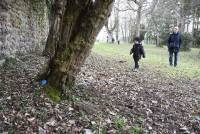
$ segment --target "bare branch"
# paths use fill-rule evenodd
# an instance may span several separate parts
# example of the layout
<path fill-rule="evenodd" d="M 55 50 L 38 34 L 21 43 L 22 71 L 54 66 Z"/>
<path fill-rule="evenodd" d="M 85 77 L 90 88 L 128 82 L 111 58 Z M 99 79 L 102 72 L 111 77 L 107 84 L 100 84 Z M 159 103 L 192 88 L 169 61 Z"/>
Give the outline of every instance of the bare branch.
<path fill-rule="evenodd" d="M 121 12 L 132 11 L 136 12 L 138 10 L 136 9 L 131 8 L 121 9 L 117 8 L 119 7 L 114 7 L 117 11 Z"/>
<path fill-rule="evenodd" d="M 133 1 L 135 4 L 140 5 L 142 3 L 137 0 L 128 0 L 128 2 L 131 1 Z"/>
<path fill-rule="evenodd" d="M 115 29 L 117 27 L 118 24 L 116 23 L 116 20 L 114 21 L 114 25 L 110 27 L 109 27 L 109 21 L 107 20 L 105 24 L 106 29 L 108 31 L 108 33 L 112 33 Z M 116 18 L 115 18 L 116 19 Z"/>
<path fill-rule="evenodd" d="M 131 10 L 135 10 L 138 11 L 133 7 L 132 6 L 128 1 L 127 5 L 128 3 L 129 8 L 133 9 Z"/>
<path fill-rule="evenodd" d="M 150 8 L 150 10 L 145 14 L 147 15 L 151 14 L 154 10 L 157 5 L 159 0 L 153 0 L 153 2 Z"/>

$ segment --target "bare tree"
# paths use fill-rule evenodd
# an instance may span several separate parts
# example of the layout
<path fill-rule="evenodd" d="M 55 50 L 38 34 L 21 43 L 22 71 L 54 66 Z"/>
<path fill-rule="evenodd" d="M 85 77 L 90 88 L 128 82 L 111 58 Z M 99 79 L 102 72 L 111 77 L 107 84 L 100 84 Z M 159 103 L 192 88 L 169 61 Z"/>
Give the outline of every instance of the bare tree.
<path fill-rule="evenodd" d="M 138 38 L 141 34 L 141 29 L 140 31 L 141 25 L 142 15 L 145 15 L 143 14 L 147 15 L 153 12 L 158 2 L 158 0 L 153 0 L 151 5 L 150 2 L 149 4 L 147 0 L 146 0 L 128 0 L 128 4 L 130 9 L 134 12 L 136 12 L 136 25 L 135 32 L 135 36 L 138 36 Z M 150 7 L 146 6 L 149 5 L 150 5 Z M 133 4 L 134 2 L 134 6 Z"/>
<path fill-rule="evenodd" d="M 128 0 L 128 3 L 130 10 L 131 8 L 134 13 L 136 11 L 137 12 L 136 19 L 136 27 L 135 36 L 138 36 L 139 38 L 140 34 L 140 28 L 142 13 L 143 6 L 145 1 L 146 3 L 146 0 Z M 136 9 L 132 4 L 133 1 L 136 6 Z"/>
<path fill-rule="evenodd" d="M 113 38 L 113 33 L 117 26 L 116 18 L 115 18 L 113 26 L 111 22 L 113 22 L 108 20 L 107 19 L 105 26 L 106 30 L 108 34 L 108 41 L 111 41 Z M 110 24 L 110 25 L 109 26 L 109 24 Z"/>
<path fill-rule="evenodd" d="M 115 4 L 114 5 L 113 11 L 112 11 L 111 15 L 107 21 L 105 25 L 106 30 L 108 34 L 108 40 L 112 40 L 114 37 L 114 32 L 115 34 L 115 39 L 118 40 L 119 36 L 119 15 L 120 9 L 119 11 L 120 0 L 116 0 Z"/>
<path fill-rule="evenodd" d="M 118 10 L 120 5 L 120 0 L 117 0 L 115 8 L 114 7 L 115 12 L 115 16 L 116 26 L 115 30 L 116 40 L 117 42 L 119 39 L 119 24 L 120 26 L 119 22 L 120 24 L 119 20 L 120 22 L 119 13 L 121 11 Z M 116 7 L 117 7 L 117 8 L 116 9 Z"/>

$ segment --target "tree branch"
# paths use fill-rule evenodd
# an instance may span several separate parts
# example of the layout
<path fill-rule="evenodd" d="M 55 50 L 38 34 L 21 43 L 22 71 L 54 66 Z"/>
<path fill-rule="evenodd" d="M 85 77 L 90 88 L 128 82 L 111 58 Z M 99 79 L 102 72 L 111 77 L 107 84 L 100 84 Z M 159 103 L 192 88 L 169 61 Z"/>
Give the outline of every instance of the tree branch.
<path fill-rule="evenodd" d="M 159 0 L 153 0 L 153 2 L 150 8 L 150 10 L 145 14 L 147 15 L 151 14 L 154 10 L 157 5 Z"/>
<path fill-rule="evenodd" d="M 121 12 L 132 11 L 136 12 L 138 10 L 136 9 L 131 8 L 121 9 L 117 8 L 119 7 L 114 7 L 117 11 Z"/>

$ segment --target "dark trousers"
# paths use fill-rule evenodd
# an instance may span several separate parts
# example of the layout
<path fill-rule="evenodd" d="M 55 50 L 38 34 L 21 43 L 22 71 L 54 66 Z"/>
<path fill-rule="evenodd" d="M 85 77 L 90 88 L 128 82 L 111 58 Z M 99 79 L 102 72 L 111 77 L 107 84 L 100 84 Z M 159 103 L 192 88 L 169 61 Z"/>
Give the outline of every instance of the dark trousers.
<path fill-rule="evenodd" d="M 178 48 L 169 48 L 169 62 L 172 67 L 173 64 L 173 60 L 174 62 L 174 66 L 177 66 L 178 58 Z"/>
<path fill-rule="evenodd" d="M 137 57 L 133 57 L 135 65 L 135 67 L 133 68 L 138 69 L 139 67 L 139 58 Z"/>

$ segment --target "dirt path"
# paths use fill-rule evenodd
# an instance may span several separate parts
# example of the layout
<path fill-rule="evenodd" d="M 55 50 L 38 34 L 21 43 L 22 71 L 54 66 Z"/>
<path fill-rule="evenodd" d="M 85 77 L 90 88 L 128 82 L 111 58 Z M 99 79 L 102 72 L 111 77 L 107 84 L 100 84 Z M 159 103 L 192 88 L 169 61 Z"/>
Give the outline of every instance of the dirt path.
<path fill-rule="evenodd" d="M 111 133 L 129 134 L 133 133 L 137 134 L 141 133 L 148 134 L 200 134 L 200 80 L 186 80 L 188 79 L 177 80 L 165 77 L 158 73 L 151 70 L 146 69 L 147 67 L 142 68 L 139 72 L 132 72 L 130 67 L 126 62 L 110 59 L 97 55 L 92 55 L 88 59 L 77 79 L 77 83 L 76 90 L 71 91 L 70 99 L 62 101 L 59 103 L 54 103 L 47 98 L 39 85 L 35 84 L 31 84 L 31 80 L 37 73 L 41 66 L 45 62 L 43 58 L 30 55 L 10 62 L 0 70 L 0 132 L 21 133 L 71 133 L 69 134 L 87 132 L 87 134 L 91 131 L 95 133 Z"/>

